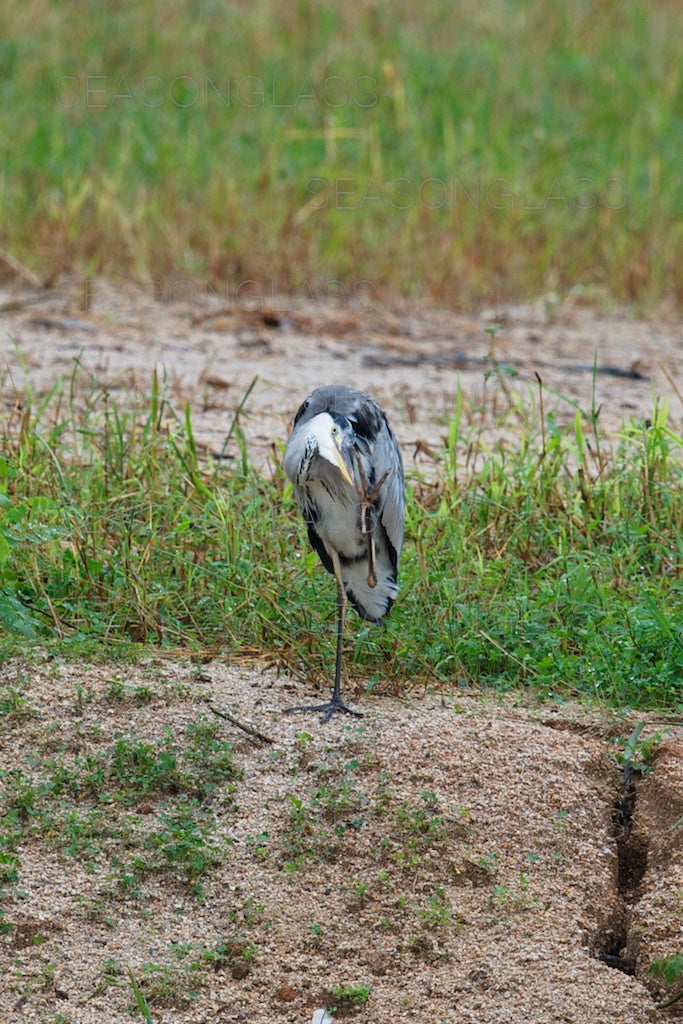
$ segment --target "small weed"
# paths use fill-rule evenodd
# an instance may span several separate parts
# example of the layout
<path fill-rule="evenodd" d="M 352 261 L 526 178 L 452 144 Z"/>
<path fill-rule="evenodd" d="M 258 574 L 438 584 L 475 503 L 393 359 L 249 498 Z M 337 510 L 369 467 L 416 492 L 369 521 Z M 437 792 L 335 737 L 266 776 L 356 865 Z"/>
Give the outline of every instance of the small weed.
<path fill-rule="evenodd" d="M 117 702 L 122 702 L 126 700 L 128 693 L 127 688 L 123 682 L 117 679 L 116 681 L 112 682 L 105 693 L 105 700 L 112 703 Z"/>
<path fill-rule="evenodd" d="M 147 1005 L 163 1007 L 172 1006 L 187 1006 L 197 995 L 196 983 L 200 979 L 190 970 L 185 970 L 163 964 L 148 962 L 143 965 L 139 988 Z M 136 1005 L 140 1006 L 136 993 Z"/>
<path fill-rule="evenodd" d="M 146 998 L 137 982 L 132 970 L 128 967 L 128 975 L 135 1002 L 135 1007 L 137 1011 L 143 1018 L 146 1024 L 154 1024 L 153 1020 Z"/>
<path fill-rule="evenodd" d="M 115 919 L 109 915 L 109 907 L 107 903 L 104 899 L 96 899 L 92 900 L 79 897 L 77 902 L 82 905 L 82 910 L 85 920 L 90 921 L 100 921 L 108 927 L 113 929 L 115 926 Z"/>
<path fill-rule="evenodd" d="M 37 714 L 36 710 L 32 705 L 22 690 L 12 685 L 0 686 L 0 716 L 8 720 L 12 718 L 21 719 L 34 716 Z"/>
<path fill-rule="evenodd" d="M 359 785 L 357 776 L 360 770 L 360 763 L 354 759 L 350 761 L 327 765 L 320 773 L 326 781 L 304 798 L 293 792 L 287 792 L 285 799 L 289 805 L 287 830 L 284 839 L 285 852 L 292 858 L 289 862 L 290 869 L 295 869 L 300 859 L 312 856 L 331 862 L 336 860 L 348 835 L 358 831 L 363 825 L 364 818 L 361 814 L 368 802 L 364 792 Z"/>
<path fill-rule="evenodd" d="M 264 922 L 265 906 L 261 903 L 257 902 L 253 897 L 248 897 L 242 909 L 241 915 L 245 925 L 250 926 Z"/>
<path fill-rule="evenodd" d="M 659 959 L 654 961 L 649 968 L 648 973 L 651 977 L 657 977 L 662 978 L 669 984 L 673 984 L 683 976 L 683 954 L 678 954 Z"/>
<path fill-rule="evenodd" d="M 194 894 L 199 897 L 203 894 L 201 880 L 221 859 L 221 854 L 210 838 L 215 825 L 212 817 L 206 813 L 196 801 L 186 800 L 160 811 L 161 826 L 147 834 L 145 847 L 156 853 L 166 867 L 178 869 L 186 881 L 191 884 Z M 145 864 L 145 870 L 153 870 L 158 862 L 156 858 L 152 862 Z"/>
<path fill-rule="evenodd" d="M 670 986 L 680 982 L 683 977 L 683 955 L 678 954 L 656 960 L 651 965 L 648 971 L 650 977 L 664 979 Z M 665 999 L 654 1005 L 659 1009 L 667 1008 L 683 998 L 683 984 L 678 984 L 677 988 Z"/>
<path fill-rule="evenodd" d="M 402 840 L 403 852 L 398 856 L 411 855 L 418 855 L 432 848 L 443 844 L 458 832 L 469 813 L 466 809 L 456 808 L 446 813 L 440 811 L 437 797 L 432 791 L 423 791 L 421 795 L 421 804 L 416 805 L 407 801 L 402 802 L 395 810 L 395 816 Z"/>
<path fill-rule="evenodd" d="M 18 885 L 19 881 L 20 858 L 13 853 L 3 849 L 1 844 L 0 847 L 0 905 L 5 896 L 8 887 L 15 889 Z M 0 906 L 0 935 L 6 934 L 12 931 L 13 926 L 10 922 L 5 920 L 6 911 Z M 0 844 L 3 838 L 0 834 Z"/>
<path fill-rule="evenodd" d="M 40 814 L 40 809 L 47 791 L 45 783 L 38 782 L 31 776 L 26 775 L 17 768 L 4 773 L 4 812 L 12 814 L 25 821 Z"/>
<path fill-rule="evenodd" d="M 347 894 L 347 898 L 350 905 L 360 907 L 364 904 L 371 887 L 369 883 L 353 878 L 343 887 Z"/>
<path fill-rule="evenodd" d="M 142 685 L 131 688 L 127 686 L 119 680 L 113 681 L 105 692 L 105 700 L 111 703 L 125 703 L 130 701 L 139 706 L 151 703 L 156 697 L 155 691 L 149 685 Z"/>
<path fill-rule="evenodd" d="M 217 940 L 211 947 L 197 947 L 192 943 L 170 945 L 171 963 L 146 962 L 134 973 L 113 957 L 108 958 L 102 966 L 100 983 L 96 987 L 94 994 L 103 995 L 111 988 L 125 989 L 129 985 L 133 994 L 133 1002 L 129 1007 L 130 1012 L 140 1015 L 148 1022 L 151 1018 L 151 1007 L 184 1007 L 190 1004 L 197 996 L 201 987 L 207 983 L 213 973 L 227 966 L 253 961 L 255 952 L 253 945 L 249 942 Z M 247 976 L 238 967 L 234 976 Z"/>
<path fill-rule="evenodd" d="M 485 878 L 492 878 L 496 876 L 498 868 L 498 854 L 494 852 L 489 852 L 477 858 L 476 865 L 477 867 Z"/>
<path fill-rule="evenodd" d="M 194 782 L 197 786 L 199 794 L 204 798 L 210 797 L 217 787 L 230 789 L 233 781 L 242 775 L 235 763 L 232 744 L 219 738 L 220 723 L 201 719 L 196 722 L 189 723 L 186 729 L 187 746 L 185 755 L 189 764 Z"/>
<path fill-rule="evenodd" d="M 12 853 L 0 849 L 0 895 L 4 886 L 9 885 L 16 885 L 18 881 L 18 870 L 20 863 L 19 857 Z"/>
<path fill-rule="evenodd" d="M 372 987 L 364 984 L 351 984 L 343 986 L 332 988 L 331 993 L 337 1007 L 348 1006 L 361 1006 L 366 1004 L 369 998 Z"/>
<path fill-rule="evenodd" d="M 641 734 L 647 723 L 641 722 L 636 725 L 627 739 L 615 738 L 614 741 L 621 749 L 615 753 L 615 759 L 618 765 L 623 768 L 625 773 L 635 772 L 642 775 L 649 774 L 653 769 L 652 762 L 657 748 L 668 734 L 669 730 L 658 730 L 651 736 L 641 739 Z"/>
<path fill-rule="evenodd" d="M 256 948 L 251 941 L 240 939 L 220 940 L 213 949 L 204 953 L 203 958 L 213 964 L 215 971 L 227 967 L 235 980 L 241 980 L 249 974 L 256 957 Z"/>
<path fill-rule="evenodd" d="M 111 754 L 107 756 L 105 780 L 110 785 L 112 799 L 130 806 L 146 797 L 179 793 L 183 787 L 183 778 L 180 771 L 177 755 L 169 735 L 160 743 L 151 743 L 128 736 L 117 738 Z M 98 788 L 103 776 L 97 771 L 92 778 L 94 786 Z"/>
<path fill-rule="evenodd" d="M 511 886 L 506 884 L 498 884 L 494 885 L 488 901 L 489 905 L 512 912 L 519 912 L 527 910 L 530 904 L 529 890 L 531 882 L 531 876 L 525 872 L 520 871 L 515 884 Z"/>
<path fill-rule="evenodd" d="M 86 862 L 94 860 L 99 854 L 101 850 L 101 840 L 109 831 L 104 825 L 105 811 L 100 808 L 89 808 L 67 807 L 59 814 L 60 834 L 59 841 L 64 853 L 72 857 L 77 857 Z"/>
<path fill-rule="evenodd" d="M 323 817 L 335 823 L 340 819 L 347 818 L 350 813 L 361 811 L 367 802 L 365 795 L 358 785 L 355 775 L 359 768 L 358 761 L 350 761 L 340 771 L 328 772 L 328 776 L 334 774 L 334 783 L 324 785 L 317 789 L 313 795 L 313 803 L 319 810 Z M 355 818 L 356 825 L 360 828 L 361 820 Z"/>
<path fill-rule="evenodd" d="M 268 832 L 262 832 L 255 836 L 249 837 L 246 841 L 247 845 L 251 851 L 252 855 L 256 860 L 264 862 L 271 856 L 270 843 L 270 837 Z"/>
<path fill-rule="evenodd" d="M 101 973 L 102 978 L 96 986 L 93 995 L 104 995 L 112 987 L 119 988 L 125 985 L 126 968 L 114 957 L 109 957 L 103 964 Z"/>
<path fill-rule="evenodd" d="M 491 895 L 489 898 L 489 902 L 500 907 L 507 905 L 510 898 L 510 891 L 508 886 L 503 884 L 496 884 L 493 888 Z"/>
<path fill-rule="evenodd" d="M 451 926 L 454 920 L 454 911 L 452 905 L 447 897 L 443 886 L 437 886 L 433 895 L 430 896 L 426 904 L 420 908 L 420 915 L 426 925 L 430 930 L 447 928 Z"/>

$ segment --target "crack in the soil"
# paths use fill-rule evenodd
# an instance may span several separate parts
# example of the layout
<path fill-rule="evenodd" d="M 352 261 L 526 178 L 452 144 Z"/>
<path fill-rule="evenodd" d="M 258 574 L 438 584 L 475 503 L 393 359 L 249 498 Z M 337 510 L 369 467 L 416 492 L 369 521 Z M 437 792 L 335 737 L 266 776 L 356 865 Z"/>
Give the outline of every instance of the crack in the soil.
<path fill-rule="evenodd" d="M 596 957 L 607 965 L 632 976 L 636 974 L 638 943 L 638 936 L 632 932 L 632 909 L 638 898 L 638 889 L 647 869 L 649 844 L 646 836 L 633 831 L 633 822 L 637 800 L 637 792 L 640 773 L 636 772 L 627 764 L 623 769 L 620 786 L 613 804 L 613 833 L 617 849 L 617 902 L 606 924 L 596 936 Z"/>
<path fill-rule="evenodd" d="M 627 764 L 623 771 L 623 785 L 620 793 L 615 801 L 613 819 L 617 844 L 618 865 L 617 886 L 619 894 L 624 901 L 630 904 L 635 902 L 637 890 L 646 872 L 648 861 L 648 841 L 646 837 L 633 832 L 633 822 L 637 798 L 637 786 L 640 779 L 640 773 L 632 771 Z"/>

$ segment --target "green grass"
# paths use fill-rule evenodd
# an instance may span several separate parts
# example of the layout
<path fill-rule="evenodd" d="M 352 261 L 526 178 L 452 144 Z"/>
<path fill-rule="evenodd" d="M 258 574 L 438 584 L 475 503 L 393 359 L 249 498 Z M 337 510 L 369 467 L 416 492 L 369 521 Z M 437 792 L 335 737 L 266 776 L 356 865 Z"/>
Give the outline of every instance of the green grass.
<path fill-rule="evenodd" d="M 410 292 L 464 305 L 573 287 L 643 305 L 683 296 L 683 185 L 679 171 L 683 134 L 679 40 L 683 31 L 681 4 L 607 1 L 599 6 L 538 0 L 453 5 L 442 0 L 386 5 L 320 3 L 189 6 L 183 3 L 124 5 L 61 3 L 19 0 L 0 15 L 0 247 L 49 280 L 68 267 L 82 274 L 137 275 L 173 294 L 183 280 L 202 281 L 232 301 L 249 280 L 259 296 L 273 291 L 334 291 L 349 300 L 366 280 L 370 296 Z"/>
<path fill-rule="evenodd" d="M 619 707 L 681 707 L 683 607 L 680 567 L 683 562 L 682 440 L 668 427 L 666 404 L 656 404 L 650 423 L 626 426 L 616 444 L 602 437 L 595 414 L 578 410 L 568 427 L 538 407 L 532 392 L 525 398 L 508 391 L 501 397 L 499 423 L 486 422 L 459 396 L 445 443 L 426 480 L 413 472 L 407 491 L 407 537 L 402 564 L 400 597 L 383 630 L 349 617 L 346 667 L 372 689 L 400 693 L 430 685 L 526 689 L 538 698 L 579 696 Z M 149 647 L 206 655 L 256 654 L 297 672 L 304 663 L 314 679 L 329 679 L 334 643 L 334 587 L 312 552 L 278 459 L 268 475 L 256 473 L 247 460 L 238 416 L 230 427 L 241 454 L 236 460 L 202 460 L 195 446 L 189 413 L 174 414 L 154 378 L 150 395 L 124 411 L 76 369 L 69 388 L 59 386 L 35 409 L 28 393 L 18 422 L 6 422 L 0 452 L 0 617 L 4 657 L 46 645 L 68 654 L 113 657 Z M 150 783 L 172 789 L 175 767 L 141 745 L 135 771 L 151 765 Z M 0 709 L 8 719 L 33 713 L 27 696 L 11 685 L 0 692 Z M 486 443 L 491 428 L 516 435 L 514 442 Z M 115 685 L 110 697 L 120 699 L 126 692 Z"/>

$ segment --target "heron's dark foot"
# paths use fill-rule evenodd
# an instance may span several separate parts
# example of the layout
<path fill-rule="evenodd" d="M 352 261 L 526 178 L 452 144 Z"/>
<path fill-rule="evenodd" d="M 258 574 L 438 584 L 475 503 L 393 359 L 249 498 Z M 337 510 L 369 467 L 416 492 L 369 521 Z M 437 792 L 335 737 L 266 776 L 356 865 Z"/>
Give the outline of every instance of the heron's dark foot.
<path fill-rule="evenodd" d="M 355 717 L 363 717 L 363 713 L 355 710 L 348 705 L 341 697 L 334 697 L 327 703 L 323 704 L 298 706 L 285 709 L 284 713 L 289 713 L 309 711 L 320 712 L 324 713 L 320 724 L 326 724 L 335 713 L 342 713 L 351 715 Z"/>

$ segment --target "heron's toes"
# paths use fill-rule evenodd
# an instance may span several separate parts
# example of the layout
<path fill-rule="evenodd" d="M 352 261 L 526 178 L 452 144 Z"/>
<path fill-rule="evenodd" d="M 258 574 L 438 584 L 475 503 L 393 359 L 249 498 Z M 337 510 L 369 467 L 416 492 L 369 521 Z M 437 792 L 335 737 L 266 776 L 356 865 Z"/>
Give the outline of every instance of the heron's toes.
<path fill-rule="evenodd" d="M 352 708 L 340 697 L 336 698 L 332 698 L 329 702 L 322 704 L 297 706 L 285 709 L 284 713 L 304 712 L 309 711 L 324 713 L 320 724 L 326 724 L 335 713 L 341 713 L 350 715 L 358 718 L 363 717 L 363 713 Z"/>

